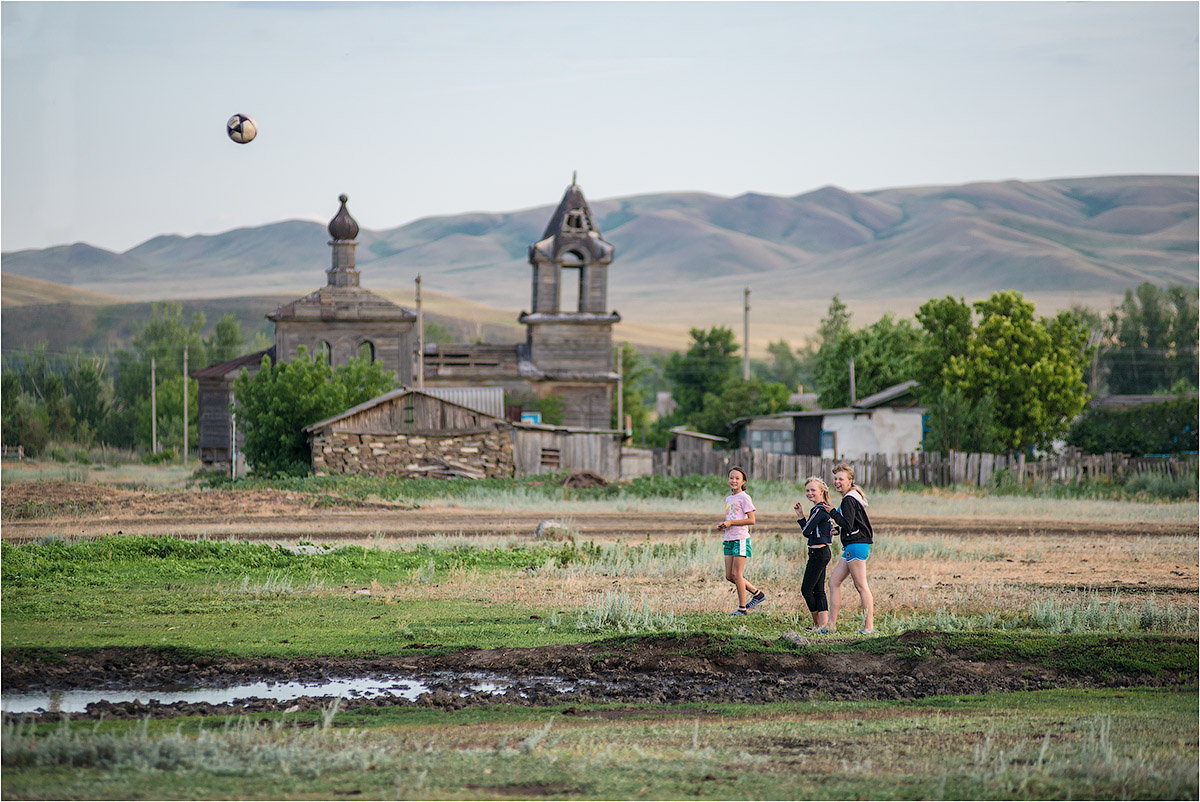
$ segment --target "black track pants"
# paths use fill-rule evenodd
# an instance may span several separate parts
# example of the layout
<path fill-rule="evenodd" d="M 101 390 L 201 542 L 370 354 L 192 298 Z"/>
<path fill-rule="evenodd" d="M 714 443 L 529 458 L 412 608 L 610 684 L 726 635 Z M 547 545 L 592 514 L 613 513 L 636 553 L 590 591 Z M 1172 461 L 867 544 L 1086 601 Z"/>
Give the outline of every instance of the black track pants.
<path fill-rule="evenodd" d="M 810 611 L 815 612 L 825 611 L 829 610 L 825 587 L 826 581 L 826 570 L 830 560 L 831 547 L 827 546 L 822 548 L 808 548 L 808 557 L 802 582 L 801 593 Z"/>

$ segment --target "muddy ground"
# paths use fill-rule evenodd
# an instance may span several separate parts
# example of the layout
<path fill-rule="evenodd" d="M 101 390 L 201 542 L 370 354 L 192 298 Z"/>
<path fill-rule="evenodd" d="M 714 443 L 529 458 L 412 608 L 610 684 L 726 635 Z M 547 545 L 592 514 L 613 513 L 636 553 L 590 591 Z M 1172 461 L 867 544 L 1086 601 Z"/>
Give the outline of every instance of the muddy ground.
<path fill-rule="evenodd" d="M 420 510 L 401 502 L 349 499 L 328 495 L 272 490 L 242 491 L 171 491 L 129 490 L 97 485 L 65 482 L 15 483 L 3 488 L 3 539 L 18 542 L 49 535 L 93 537 L 107 534 L 236 537 L 240 539 L 403 537 L 437 532 L 469 536 L 490 535 L 531 535 L 547 513 L 531 510 L 480 513 L 469 509 Z M 899 535 L 905 533 L 1012 536 L 1097 534 L 1107 535 L 1196 536 L 1195 524 L 1120 521 L 1088 522 L 969 517 L 913 518 L 880 514 L 872 517 L 876 527 Z M 656 539 L 711 528 L 712 516 L 674 512 L 638 512 L 633 527 L 629 512 L 585 511 L 565 514 L 585 540 L 632 536 Z M 791 515 L 762 512 L 757 531 L 794 530 L 795 522 Z"/>
<path fill-rule="evenodd" d="M 458 709 L 473 705 L 548 705 L 600 703 L 674 704 L 720 700 L 754 703 L 813 700 L 883 700 L 1071 687 L 1118 687 L 1169 684 L 1195 686 L 1195 678 L 1152 677 L 1138 674 L 1097 676 L 1067 675 L 1043 666 L 1004 660 L 973 660 L 934 646 L 920 660 L 891 654 L 833 654 L 814 652 L 804 642 L 790 646 L 788 652 L 719 651 L 720 637 L 700 634 L 627 644 L 598 643 L 519 649 L 470 650 L 449 655 L 342 659 L 330 658 L 172 661 L 168 654 L 142 649 L 108 649 L 65 656 L 51 663 L 3 660 L 3 684 L 6 691 L 124 688 L 224 687 L 265 680 L 307 682 L 369 676 L 421 679 L 454 676 L 430 682 L 432 691 L 412 701 L 394 697 L 343 700 L 341 708 L 408 706 Z M 330 698 L 303 697 L 297 700 L 246 699 L 229 704 L 132 702 L 91 704 L 82 718 L 134 718 L 318 709 L 330 705 Z M 471 689 L 473 671 L 511 678 L 512 686 L 502 698 Z M 929 633 L 912 632 L 900 637 L 915 647 L 929 639 Z M 560 692 L 547 676 L 573 684 L 572 692 Z"/>
<path fill-rule="evenodd" d="M 2 679 L 5 692 L 109 688 L 229 687 L 262 680 L 312 682 L 339 678 L 381 676 L 424 680 L 451 675 L 431 682 L 432 691 L 413 702 L 394 697 L 344 700 L 343 707 L 414 705 L 451 709 L 480 704 L 675 703 L 727 700 L 758 703 L 818 699 L 896 699 L 1079 686 L 1131 686 L 1173 681 L 1137 675 L 1068 676 L 1041 666 L 1008 661 L 973 660 L 934 648 L 918 660 L 892 655 L 820 653 L 803 644 L 789 645 L 786 654 L 711 650 L 710 635 L 697 635 L 617 648 L 601 643 L 521 649 L 471 650 L 450 655 L 391 658 L 317 658 L 226 661 L 202 658 L 179 663 L 166 652 L 141 649 L 110 649 L 58 656 L 52 661 L 22 661 L 3 656 Z M 435 520 L 437 532 L 471 535 L 530 536 L 546 515 L 535 511 L 482 512 L 462 509 L 439 509 L 433 514 L 403 503 L 357 500 L 276 490 L 183 492 L 121 489 L 90 484 L 48 482 L 10 485 L 3 488 L 3 539 L 14 543 L 44 536 L 96 536 L 116 533 L 275 540 L 309 538 L 329 541 L 428 535 Z M 1195 537 L 1195 524 L 1045 521 L 968 518 L 917 519 L 879 515 L 874 525 L 893 533 L 1008 536 L 1162 535 Z M 640 513 L 571 512 L 570 523 L 586 540 L 625 537 L 661 539 L 709 527 L 711 516 L 676 513 Z M 86 717 L 135 717 L 320 708 L 331 700 L 307 697 L 288 701 L 250 699 L 229 705 L 125 703 L 91 705 Z M 471 671 L 510 677 L 514 685 L 502 698 L 471 690 Z M 763 514 L 759 520 L 761 529 L 794 530 L 792 516 Z M 555 677 L 576 686 L 572 692 L 562 693 L 544 678 Z M 1193 578 L 1173 579 L 1193 594 Z M 1195 684 L 1195 676 L 1174 681 Z"/>

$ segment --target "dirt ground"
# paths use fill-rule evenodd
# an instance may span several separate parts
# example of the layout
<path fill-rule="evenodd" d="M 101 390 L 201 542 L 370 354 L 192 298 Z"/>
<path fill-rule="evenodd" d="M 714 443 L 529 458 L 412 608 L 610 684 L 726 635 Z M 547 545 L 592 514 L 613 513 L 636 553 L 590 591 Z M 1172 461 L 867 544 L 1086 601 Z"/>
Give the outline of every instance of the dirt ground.
<path fill-rule="evenodd" d="M 1064 676 L 1043 667 L 1005 661 L 973 661 L 935 650 L 919 661 L 888 655 L 816 653 L 800 645 L 787 654 L 732 652 L 719 657 L 704 656 L 710 635 L 665 639 L 626 650 L 600 644 L 466 651 L 451 655 L 382 658 L 172 662 L 164 653 L 140 649 L 115 649 L 64 656 L 62 660 L 25 662 L 3 657 L 3 686 L 6 691 L 111 687 L 227 686 L 260 680 L 305 682 L 359 676 L 444 677 L 414 703 L 395 698 L 347 700 L 345 707 L 415 705 L 452 709 L 474 704 L 679 703 L 724 698 L 756 703 L 815 699 L 888 699 L 1076 686 L 1125 686 L 1158 681 L 1142 676 Z M 159 535 L 251 538 L 261 540 L 411 538 L 438 532 L 468 536 L 531 536 L 545 512 L 436 509 L 436 515 L 399 503 L 350 500 L 276 490 L 185 492 L 117 489 L 93 484 L 46 482 L 8 485 L 3 489 L 3 539 L 14 543 L 44 536 Z M 950 565 L 899 559 L 880 577 L 876 597 L 898 607 L 911 594 L 936 593 L 979 575 L 1000 587 L 1046 581 L 1064 588 L 1077 581 L 1092 589 L 1111 587 L 1195 596 L 1196 575 L 1190 552 L 1169 566 L 1156 559 L 1130 565 L 1124 557 L 1129 536 L 1196 536 L 1194 524 L 1045 521 L 968 518 L 908 518 L 879 515 L 874 528 L 895 535 L 952 536 L 1004 543 L 1010 558 Z M 666 539 L 709 528 L 710 516 L 674 512 L 644 513 L 572 511 L 570 524 L 585 539 Z M 305 697 L 297 701 L 243 700 L 230 705 L 134 703 L 102 703 L 89 707 L 89 717 L 161 716 L 319 708 L 330 700 Z M 1048 539 L 1070 542 L 1079 562 L 1079 573 L 1052 563 L 1034 565 L 1036 554 Z M 470 672 L 489 672 L 513 678 L 516 691 L 499 698 L 471 690 Z M 794 532 L 792 516 L 763 514 L 758 531 Z M 577 689 L 564 694 L 543 680 L 549 676 L 575 683 Z M 1116 585 L 1115 575 L 1134 585 Z M 780 597 L 795 607 L 800 600 Z"/>
<path fill-rule="evenodd" d="M 64 482 L 14 483 L 3 488 L 3 539 L 18 542 L 47 535 L 100 536 L 105 534 L 198 536 L 261 539 L 396 537 L 426 535 L 436 532 L 466 535 L 531 535 L 547 514 L 534 510 L 490 512 L 486 515 L 471 509 L 438 509 L 433 516 L 406 503 L 357 500 L 273 490 L 180 492 L 119 489 L 100 485 Z M 1195 524 L 1120 521 L 1090 522 L 968 517 L 911 518 L 882 515 L 872 516 L 876 528 L 897 534 L 904 533 L 1012 536 L 1045 535 L 1111 535 L 1196 536 Z M 586 539 L 630 537 L 658 539 L 711 527 L 711 516 L 673 512 L 630 512 L 587 511 L 569 513 L 573 527 Z M 796 527 L 791 515 L 761 513 L 757 531 L 792 530 Z"/>

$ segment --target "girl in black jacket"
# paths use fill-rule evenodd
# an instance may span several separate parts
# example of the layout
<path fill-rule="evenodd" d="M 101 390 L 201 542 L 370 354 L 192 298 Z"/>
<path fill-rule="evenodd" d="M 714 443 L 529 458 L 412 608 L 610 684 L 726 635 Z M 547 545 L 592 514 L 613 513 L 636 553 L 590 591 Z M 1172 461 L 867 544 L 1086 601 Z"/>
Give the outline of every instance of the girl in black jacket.
<path fill-rule="evenodd" d="M 812 505 L 809 515 L 805 516 L 802 502 L 797 502 L 794 507 L 802 533 L 807 538 L 808 557 L 802 582 L 801 592 L 812 617 L 814 625 L 809 632 L 824 633 L 827 624 L 829 607 L 825 591 L 826 571 L 830 559 L 832 536 L 832 519 L 823 504 L 829 504 L 829 492 L 827 484 L 821 478 L 813 476 L 805 480 L 805 493 Z"/>
<path fill-rule="evenodd" d="M 873 616 L 873 597 L 866 578 L 866 564 L 873 539 L 873 531 L 866 513 L 867 501 L 861 489 L 854 484 L 854 470 L 844 462 L 834 467 L 834 485 L 836 490 L 844 495 L 838 509 L 831 508 L 827 502 L 824 506 L 838 527 L 843 548 L 843 554 L 831 573 L 829 592 L 829 619 L 827 627 L 829 632 L 836 632 L 838 611 L 841 605 L 841 586 L 847 576 L 851 576 L 862 601 L 864 617 L 864 627 L 858 631 L 862 634 L 874 633 Z"/>

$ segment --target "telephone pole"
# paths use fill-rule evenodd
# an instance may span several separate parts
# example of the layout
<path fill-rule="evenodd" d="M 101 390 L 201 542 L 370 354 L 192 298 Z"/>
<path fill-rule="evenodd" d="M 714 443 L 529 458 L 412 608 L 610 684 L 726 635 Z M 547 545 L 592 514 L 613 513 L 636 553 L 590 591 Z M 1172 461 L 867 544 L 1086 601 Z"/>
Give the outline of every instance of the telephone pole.
<path fill-rule="evenodd" d="M 749 302 L 750 290 L 747 286 L 744 290 L 744 325 L 743 348 L 744 353 L 743 358 L 743 377 L 747 382 L 750 378 L 749 349 L 749 318 L 750 306 Z"/>
<path fill-rule="evenodd" d="M 856 394 L 855 373 L 854 358 L 849 358 L 849 380 L 850 402 L 850 406 L 854 406 L 856 402 Z"/>
<path fill-rule="evenodd" d="M 423 372 L 424 354 L 424 341 L 423 318 L 421 287 L 421 274 L 416 275 L 416 294 L 415 298 L 416 302 L 417 320 L 417 377 L 416 386 L 423 389 L 424 381 Z"/>
<path fill-rule="evenodd" d="M 188 456 L 188 433 L 189 421 L 188 398 L 188 346 L 185 344 L 183 352 L 183 377 L 184 381 L 183 392 L 183 418 L 184 422 L 183 433 L 183 464 L 186 468 Z"/>
<path fill-rule="evenodd" d="M 155 357 L 151 356 L 151 390 L 152 412 L 152 453 L 158 453 L 157 428 L 156 399 L 156 366 Z"/>

